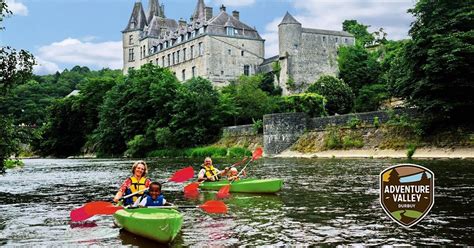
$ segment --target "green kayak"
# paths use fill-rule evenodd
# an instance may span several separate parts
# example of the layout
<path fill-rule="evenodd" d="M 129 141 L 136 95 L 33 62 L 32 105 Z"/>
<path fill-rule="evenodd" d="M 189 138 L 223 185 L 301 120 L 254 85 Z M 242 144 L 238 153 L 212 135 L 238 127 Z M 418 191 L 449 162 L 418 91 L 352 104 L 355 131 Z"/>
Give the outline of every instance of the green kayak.
<path fill-rule="evenodd" d="M 147 208 L 139 208 L 137 209 L 125 209 L 117 211 L 114 215 L 114 218 L 117 225 L 134 234 L 157 241 L 161 243 L 171 243 L 180 231 L 182 225 L 183 219 L 182 215 L 177 210 L 173 209 Z"/>
<path fill-rule="evenodd" d="M 275 193 L 281 190 L 283 183 L 282 179 L 240 179 L 242 180 L 234 181 L 231 185 L 230 192 L 253 193 Z M 205 182 L 200 185 L 200 188 L 204 190 L 219 190 L 224 186 L 229 184 L 229 181 L 225 180 L 214 182 Z"/>

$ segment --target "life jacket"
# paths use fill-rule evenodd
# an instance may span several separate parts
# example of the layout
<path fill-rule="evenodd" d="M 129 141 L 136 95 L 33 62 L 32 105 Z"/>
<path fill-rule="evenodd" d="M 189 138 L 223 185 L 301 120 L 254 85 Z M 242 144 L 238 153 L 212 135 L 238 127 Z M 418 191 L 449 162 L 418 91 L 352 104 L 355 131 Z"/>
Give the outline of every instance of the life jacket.
<path fill-rule="evenodd" d="M 131 180 L 131 184 L 129 188 L 128 187 L 125 193 L 127 195 L 132 194 L 139 191 L 146 189 L 146 183 L 147 179 L 146 177 L 142 177 L 139 181 L 134 177 L 133 176 L 129 178 Z M 145 194 L 145 192 L 144 191 L 132 197 L 125 199 L 125 205 L 131 205 L 141 196 Z"/>
<path fill-rule="evenodd" d="M 213 165 L 211 165 L 208 167 L 203 164 L 201 166 L 204 170 L 205 168 L 205 174 L 206 178 L 212 181 L 218 181 L 219 179 L 219 177 L 217 169 L 214 168 Z"/>
<path fill-rule="evenodd" d="M 234 177 L 232 174 L 231 170 L 230 168 L 226 175 L 228 181 L 236 181 L 240 179 L 239 176 L 235 175 Z"/>
<path fill-rule="evenodd" d="M 146 207 L 151 206 L 163 206 L 164 204 L 164 197 L 161 193 L 157 198 L 158 199 L 154 200 L 153 199 L 149 194 L 146 198 Z"/>

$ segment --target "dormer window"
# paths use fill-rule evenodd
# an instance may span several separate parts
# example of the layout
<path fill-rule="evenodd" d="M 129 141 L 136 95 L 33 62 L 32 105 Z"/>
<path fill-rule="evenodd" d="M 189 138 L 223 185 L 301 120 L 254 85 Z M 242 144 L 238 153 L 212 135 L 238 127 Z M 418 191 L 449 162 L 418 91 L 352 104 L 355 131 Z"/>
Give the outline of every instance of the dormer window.
<path fill-rule="evenodd" d="M 194 38 L 196 35 L 196 31 L 192 31 L 191 36 L 191 38 Z"/>
<path fill-rule="evenodd" d="M 168 41 L 165 41 L 165 48 L 168 48 Z"/>
<path fill-rule="evenodd" d="M 203 34 L 204 32 L 204 27 L 200 27 L 202 28 L 199 28 L 199 34 Z"/>
<path fill-rule="evenodd" d="M 182 42 L 182 36 L 179 36 L 177 41 L 178 43 Z"/>
<path fill-rule="evenodd" d="M 234 27 L 226 27 L 226 31 L 227 35 L 231 36 L 235 35 L 235 31 Z"/>

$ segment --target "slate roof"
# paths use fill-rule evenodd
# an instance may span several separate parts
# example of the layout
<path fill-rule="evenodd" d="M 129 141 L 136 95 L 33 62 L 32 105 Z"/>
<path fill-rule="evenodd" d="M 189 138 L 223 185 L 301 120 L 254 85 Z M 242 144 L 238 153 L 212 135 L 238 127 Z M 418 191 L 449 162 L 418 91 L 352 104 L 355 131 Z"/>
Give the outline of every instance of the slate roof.
<path fill-rule="evenodd" d="M 143 29 L 147 24 L 145 13 L 142 6 L 141 2 L 135 2 L 133 10 L 131 16 L 125 30 L 122 31 L 124 32 L 136 30 L 143 30 Z"/>
<path fill-rule="evenodd" d="M 284 24 L 300 24 L 301 26 L 301 23 L 296 20 L 289 12 L 286 12 L 286 13 L 283 19 L 279 25 Z"/>

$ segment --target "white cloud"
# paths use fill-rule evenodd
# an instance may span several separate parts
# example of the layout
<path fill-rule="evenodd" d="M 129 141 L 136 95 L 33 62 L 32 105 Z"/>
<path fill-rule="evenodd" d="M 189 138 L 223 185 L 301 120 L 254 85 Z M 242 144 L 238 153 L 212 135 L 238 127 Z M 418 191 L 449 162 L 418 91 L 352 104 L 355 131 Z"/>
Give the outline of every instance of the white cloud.
<path fill-rule="evenodd" d="M 14 15 L 18 15 L 27 16 L 28 14 L 28 9 L 23 3 L 19 2 L 16 1 L 18 0 L 6 0 L 6 4 L 8 5 L 8 9 L 11 10 Z"/>
<path fill-rule="evenodd" d="M 342 22 L 345 20 L 354 19 L 366 25 L 370 25 L 369 32 L 377 31 L 381 26 L 388 35 L 387 39 L 393 39 L 395 40 L 407 38 L 410 24 L 414 18 L 406 11 L 415 5 L 414 0 L 394 0 L 390 1 L 366 0 L 355 0 L 351 1 L 347 0 L 296 0 L 291 3 L 297 12 L 291 13 L 304 27 L 313 28 L 335 30 L 342 30 Z M 267 39 L 266 46 L 266 57 L 278 54 L 278 25 L 282 20 L 284 12 L 280 17 L 276 18 L 266 26 L 265 33 L 261 36 Z"/>
<path fill-rule="evenodd" d="M 240 7 L 249 6 L 253 5 L 256 1 L 257 0 L 214 0 L 215 5 L 217 5 L 219 6 L 223 4 L 224 6 L 233 7 Z"/>
<path fill-rule="evenodd" d="M 67 38 L 62 41 L 53 43 L 39 48 L 38 51 L 37 56 L 50 65 L 48 66 L 53 66 L 52 64 L 66 65 L 75 66 L 73 65 L 87 66 L 93 69 L 109 68 L 114 69 L 118 69 L 122 68 L 122 58 L 123 54 L 122 49 L 122 41 L 112 41 L 95 43 L 72 38 Z"/>
<path fill-rule="evenodd" d="M 55 72 L 61 71 L 58 65 L 55 63 L 48 61 L 44 60 L 41 58 L 37 56 L 35 58 L 36 60 L 36 64 L 33 69 L 34 74 L 39 75 L 43 75 L 57 73 Z"/>

